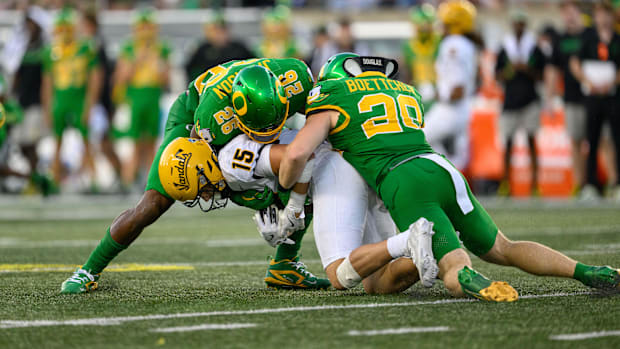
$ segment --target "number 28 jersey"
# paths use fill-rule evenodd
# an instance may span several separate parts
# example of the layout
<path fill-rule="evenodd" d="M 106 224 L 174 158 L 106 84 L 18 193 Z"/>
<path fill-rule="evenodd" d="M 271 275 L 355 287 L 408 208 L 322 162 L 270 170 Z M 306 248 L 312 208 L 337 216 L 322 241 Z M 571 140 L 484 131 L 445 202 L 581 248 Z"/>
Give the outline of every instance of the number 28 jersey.
<path fill-rule="evenodd" d="M 333 110 L 340 113 L 336 127 L 331 130 L 328 139 L 334 148 L 343 152 L 343 157 L 354 167 L 373 189 L 377 190 L 383 178 L 393 166 L 404 160 L 420 154 L 431 153 L 432 149 L 426 140 L 422 129 L 424 125 L 423 110 L 420 97 L 413 87 L 396 80 L 388 79 L 383 73 L 367 72 L 356 77 L 322 81 L 310 92 L 307 101 L 306 116 L 326 110 Z"/>

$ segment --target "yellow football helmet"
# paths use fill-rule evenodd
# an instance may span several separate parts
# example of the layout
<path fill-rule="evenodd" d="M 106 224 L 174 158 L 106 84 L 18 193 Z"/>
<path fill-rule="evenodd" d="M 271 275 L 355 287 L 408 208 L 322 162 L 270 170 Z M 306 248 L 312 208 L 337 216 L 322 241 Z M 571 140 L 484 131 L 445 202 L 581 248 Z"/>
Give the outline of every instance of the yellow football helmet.
<path fill-rule="evenodd" d="M 166 146 L 160 159 L 158 168 L 160 181 L 166 193 L 176 200 L 183 201 L 186 206 L 194 207 L 197 203 L 204 212 L 225 206 L 227 199 L 222 199 L 222 193 L 226 188 L 226 183 L 220 169 L 216 155 L 208 143 L 204 140 L 178 137 Z M 201 199 L 207 202 L 207 206 L 203 207 Z"/>
<path fill-rule="evenodd" d="M 476 8 L 472 3 L 466 0 L 450 0 L 440 4 L 438 11 L 438 16 L 444 25 L 447 34 L 453 34 L 455 35 L 469 33 L 474 29 L 476 16 Z"/>

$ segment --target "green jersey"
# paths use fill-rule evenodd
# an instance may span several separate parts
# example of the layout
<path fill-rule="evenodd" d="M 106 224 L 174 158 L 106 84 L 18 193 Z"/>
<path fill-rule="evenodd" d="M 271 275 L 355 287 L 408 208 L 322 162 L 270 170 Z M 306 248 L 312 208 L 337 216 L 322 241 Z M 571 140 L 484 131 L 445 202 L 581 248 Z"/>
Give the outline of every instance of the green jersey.
<path fill-rule="evenodd" d="M 367 72 L 355 78 L 345 78 L 320 82 L 311 92 L 307 99 L 306 115 L 332 109 L 340 113 L 337 125 L 330 133 L 328 139 L 334 148 L 343 152 L 343 157 L 354 167 L 373 189 L 377 190 L 384 176 L 397 164 L 416 155 L 433 152 L 427 141 L 422 128 L 424 127 L 423 110 L 420 97 L 413 87 L 396 80 L 388 79 L 381 73 Z"/>
<path fill-rule="evenodd" d="M 423 83 L 434 83 L 436 79 L 434 65 L 438 52 L 440 37 L 437 35 L 432 35 L 424 40 L 420 40 L 420 38 L 414 38 L 404 43 L 403 48 L 403 53 L 405 64 L 406 64 L 412 78 L 411 84 L 412 83 L 417 86 Z"/>
<path fill-rule="evenodd" d="M 163 87 L 159 75 L 161 61 L 167 61 L 170 55 L 171 50 L 167 43 L 159 40 L 152 45 L 146 45 L 140 44 L 133 40 L 129 40 L 123 46 L 121 50 L 120 57 L 131 62 L 135 62 L 139 59 L 129 82 L 129 87 L 138 89 L 143 88 L 158 88 Z"/>
<path fill-rule="evenodd" d="M 230 101 L 229 94 L 231 93 L 232 83 L 239 71 L 246 67 L 254 65 L 260 65 L 272 71 L 281 82 L 289 102 L 289 116 L 297 112 L 304 112 L 307 96 L 313 85 L 313 79 L 310 70 L 302 61 L 290 58 L 286 59 L 267 59 L 263 58 L 240 61 L 232 61 L 219 65 L 208 70 L 191 83 L 188 92 L 188 102 L 198 96 L 199 100 L 194 116 L 195 128 L 200 137 L 217 147 L 224 145 L 242 132 L 238 127 L 234 115 L 234 111 Z"/>
<path fill-rule="evenodd" d="M 47 48 L 44 54 L 43 65 L 43 70 L 51 75 L 54 92 L 54 99 L 63 101 L 70 104 L 75 102 L 75 98 L 83 98 L 87 88 L 89 75 L 92 69 L 99 64 L 93 43 L 90 41 L 77 41 L 69 45 L 58 45 L 54 44 Z"/>

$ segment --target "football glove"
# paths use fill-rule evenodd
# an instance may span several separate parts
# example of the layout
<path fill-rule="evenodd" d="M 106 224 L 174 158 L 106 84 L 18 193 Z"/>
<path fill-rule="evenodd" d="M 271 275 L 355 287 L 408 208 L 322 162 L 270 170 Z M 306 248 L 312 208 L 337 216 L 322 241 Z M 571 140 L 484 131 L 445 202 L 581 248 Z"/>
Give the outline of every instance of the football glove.
<path fill-rule="evenodd" d="M 279 232 L 278 221 L 279 215 L 277 206 L 271 204 L 269 207 L 257 211 L 254 215 L 253 219 L 257 225 L 258 230 L 263 238 L 270 246 L 275 247 L 283 243 L 288 244 L 294 244 L 293 240 L 289 239 L 287 233 L 281 234 Z"/>
<path fill-rule="evenodd" d="M 303 207 L 296 207 L 293 205 L 287 205 L 284 209 L 279 212 L 278 223 L 277 221 L 278 229 L 278 234 L 281 236 L 289 236 L 294 232 L 305 228 L 305 221 L 304 223 L 305 216 Z"/>

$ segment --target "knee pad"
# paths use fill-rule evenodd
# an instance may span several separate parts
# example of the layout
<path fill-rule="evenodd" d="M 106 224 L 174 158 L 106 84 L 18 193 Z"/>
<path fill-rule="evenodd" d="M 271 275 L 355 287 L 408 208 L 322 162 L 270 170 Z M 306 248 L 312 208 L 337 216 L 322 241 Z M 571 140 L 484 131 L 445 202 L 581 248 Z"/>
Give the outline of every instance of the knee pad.
<path fill-rule="evenodd" d="M 362 279 L 360 275 L 356 272 L 347 256 L 342 263 L 338 267 L 336 271 L 336 275 L 339 282 L 345 288 L 349 289 L 354 287 L 360 283 Z"/>

